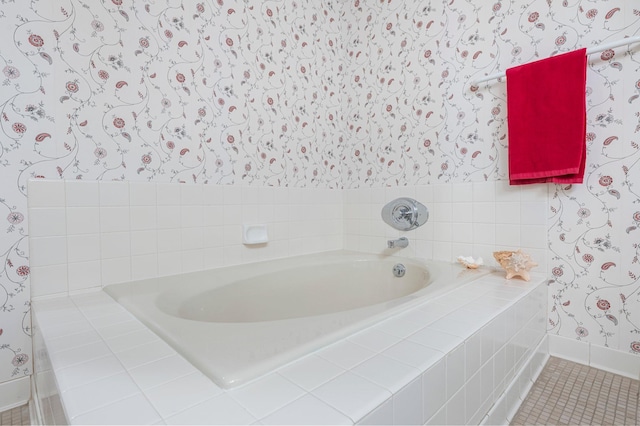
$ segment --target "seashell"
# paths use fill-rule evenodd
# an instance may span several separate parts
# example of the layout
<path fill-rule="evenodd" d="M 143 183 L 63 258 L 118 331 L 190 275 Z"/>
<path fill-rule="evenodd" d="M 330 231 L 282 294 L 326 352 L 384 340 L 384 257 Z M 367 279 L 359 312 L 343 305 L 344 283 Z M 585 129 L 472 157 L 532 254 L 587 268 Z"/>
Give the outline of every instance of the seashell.
<path fill-rule="evenodd" d="M 463 257 L 465 256 L 457 256 L 457 261 L 469 269 L 476 269 L 484 263 L 482 257 L 478 257 L 475 261 L 472 256 Z"/>
<path fill-rule="evenodd" d="M 530 276 L 529 271 L 538 264 L 532 260 L 530 255 L 525 253 L 519 249 L 516 251 L 498 251 L 493 253 L 493 256 L 503 269 L 507 272 L 506 279 L 510 279 L 517 276 L 521 277 L 524 281 L 530 281 Z"/>

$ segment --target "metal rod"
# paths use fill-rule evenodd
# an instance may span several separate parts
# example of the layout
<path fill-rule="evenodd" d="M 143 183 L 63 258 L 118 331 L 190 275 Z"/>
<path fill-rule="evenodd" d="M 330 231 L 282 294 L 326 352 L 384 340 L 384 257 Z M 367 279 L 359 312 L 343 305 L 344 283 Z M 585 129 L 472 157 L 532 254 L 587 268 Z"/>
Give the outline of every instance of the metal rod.
<path fill-rule="evenodd" d="M 594 47 L 587 49 L 586 54 L 589 55 L 594 53 L 598 53 L 606 50 L 611 49 L 622 46 L 635 43 L 640 42 L 640 36 L 636 36 L 632 37 L 626 38 L 613 42 L 604 44 Z M 495 79 L 501 78 L 506 76 L 506 72 L 501 72 L 486 76 L 476 80 L 473 84 L 476 85 L 488 81 Z"/>

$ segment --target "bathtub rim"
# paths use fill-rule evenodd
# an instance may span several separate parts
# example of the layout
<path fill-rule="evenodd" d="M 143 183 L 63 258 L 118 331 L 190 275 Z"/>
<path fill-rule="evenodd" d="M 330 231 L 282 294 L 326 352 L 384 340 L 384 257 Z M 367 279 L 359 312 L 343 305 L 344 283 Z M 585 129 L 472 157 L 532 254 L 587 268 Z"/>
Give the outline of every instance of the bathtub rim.
<path fill-rule="evenodd" d="M 105 287 L 104 291 L 219 386 L 225 389 L 231 389 L 256 380 L 315 351 L 346 338 L 356 333 L 452 291 L 493 271 L 486 269 L 467 269 L 458 264 L 428 260 L 381 255 L 342 250 L 337 250 L 282 259 L 213 269 L 112 285 Z M 165 290 L 176 277 L 201 277 L 211 273 L 221 273 L 226 276 L 238 272 L 251 276 L 257 272 L 250 267 L 261 267 L 270 270 L 293 264 L 299 266 L 328 260 L 351 261 L 362 258 L 371 259 L 401 261 L 405 263 L 414 262 L 432 268 L 435 279 L 433 283 L 416 292 L 391 301 L 349 311 L 302 318 L 251 323 L 206 323 L 171 316 L 156 306 L 155 298 Z M 238 345 L 235 351 L 245 354 L 247 349 L 242 343 L 253 344 L 249 351 L 263 350 L 259 343 L 263 339 L 265 345 L 279 337 L 283 327 L 291 334 L 303 329 L 316 326 L 316 322 L 337 321 L 346 313 L 356 317 L 350 323 L 281 353 L 272 356 L 268 359 L 248 365 L 250 360 L 222 354 L 211 347 L 211 341 L 200 338 L 217 333 L 216 342 L 224 341 L 229 346 Z M 214 366 L 209 362 L 212 357 L 218 358 Z M 238 367 L 237 363 L 244 363 L 244 367 Z M 155 296 L 148 295 L 152 289 Z M 134 288 L 141 285 L 142 290 Z"/>

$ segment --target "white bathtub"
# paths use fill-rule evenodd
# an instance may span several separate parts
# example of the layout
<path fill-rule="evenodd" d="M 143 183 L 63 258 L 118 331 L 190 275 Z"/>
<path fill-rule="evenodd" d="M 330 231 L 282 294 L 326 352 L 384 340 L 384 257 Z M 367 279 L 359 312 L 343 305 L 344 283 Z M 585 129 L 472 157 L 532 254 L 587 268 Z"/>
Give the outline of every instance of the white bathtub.
<path fill-rule="evenodd" d="M 298 358 L 427 299 L 454 289 L 468 281 L 479 277 L 483 272 L 466 270 L 456 265 L 340 251 L 290 258 L 107 286 L 103 289 L 219 385 L 228 388 L 247 382 Z M 392 268 L 397 262 L 406 265 L 406 275 L 400 278 L 393 276 Z"/>

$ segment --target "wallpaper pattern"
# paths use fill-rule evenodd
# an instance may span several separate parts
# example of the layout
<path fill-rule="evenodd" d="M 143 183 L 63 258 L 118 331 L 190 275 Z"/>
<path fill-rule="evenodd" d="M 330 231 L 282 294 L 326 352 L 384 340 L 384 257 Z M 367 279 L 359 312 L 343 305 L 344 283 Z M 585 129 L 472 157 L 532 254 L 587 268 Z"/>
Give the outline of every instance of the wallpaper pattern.
<path fill-rule="evenodd" d="M 345 125 L 346 187 L 384 186 L 507 179 L 506 85 L 503 80 L 474 85 L 473 81 L 480 76 L 502 71 L 509 67 L 585 46 L 593 46 L 640 34 L 640 6 L 634 1 L 577 0 L 569 1 L 496 1 L 484 5 L 474 1 L 368 2 L 355 0 L 350 7 L 352 19 L 346 22 Z M 592 55 L 588 59 L 587 121 L 588 163 L 584 185 L 552 187 L 549 203 L 550 307 L 549 332 L 640 355 L 640 266 L 638 257 L 640 239 L 639 152 L 640 108 L 640 43 Z"/>
<path fill-rule="evenodd" d="M 342 65 L 341 36 L 341 2 L 281 1 L 84 0 L 0 0 L 0 33 L 4 42 L 0 48 L 2 91 L 0 98 L 0 175 L 2 179 L 0 199 L 6 232 L 0 233 L 0 381 L 30 373 L 29 268 L 27 248 L 26 183 L 28 178 L 116 180 L 335 188 L 341 187 L 339 157 Z"/>
<path fill-rule="evenodd" d="M 507 173 L 506 94 L 503 80 L 475 86 L 472 79 L 511 66 L 580 47 L 616 40 L 640 32 L 640 12 L 633 0 L 498 0 L 488 3 L 466 0 L 444 1 L 335 1 L 125 0 L 84 1 L 80 0 L 0 0 L 0 61 L 2 88 L 0 95 L 0 218 L 7 219 L 0 237 L 0 381 L 30 373 L 29 268 L 26 240 L 26 180 L 32 177 L 347 188 L 505 179 Z M 551 297 L 549 325 L 551 332 L 640 354 L 640 289 L 638 259 L 640 199 L 633 183 L 640 181 L 637 131 L 640 127 L 639 45 L 590 56 L 588 79 L 588 165 L 585 185 L 555 188 L 550 204 Z"/>

